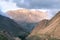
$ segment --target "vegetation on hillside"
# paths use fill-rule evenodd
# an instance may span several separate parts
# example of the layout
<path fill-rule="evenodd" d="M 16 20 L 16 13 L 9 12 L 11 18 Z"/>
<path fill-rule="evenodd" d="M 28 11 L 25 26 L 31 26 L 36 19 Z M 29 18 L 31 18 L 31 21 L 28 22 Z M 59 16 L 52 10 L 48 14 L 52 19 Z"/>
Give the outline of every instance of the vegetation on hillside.
<path fill-rule="evenodd" d="M 0 40 L 8 40 L 8 38 L 1 34 L 0 35 Z"/>

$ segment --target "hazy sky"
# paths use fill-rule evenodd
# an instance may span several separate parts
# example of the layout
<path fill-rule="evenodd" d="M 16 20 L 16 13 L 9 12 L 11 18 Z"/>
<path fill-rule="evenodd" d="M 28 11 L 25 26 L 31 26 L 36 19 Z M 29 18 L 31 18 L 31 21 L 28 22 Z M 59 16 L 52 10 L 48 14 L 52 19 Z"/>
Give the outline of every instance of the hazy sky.
<path fill-rule="evenodd" d="M 51 17 L 56 14 L 54 13 L 60 10 L 60 0 L 0 0 L 0 10 L 4 11 L 2 12 L 7 12 L 9 10 L 13 10 L 21 8 L 34 9 L 41 9 L 46 10 L 50 13 L 48 14 L 50 18 Z"/>

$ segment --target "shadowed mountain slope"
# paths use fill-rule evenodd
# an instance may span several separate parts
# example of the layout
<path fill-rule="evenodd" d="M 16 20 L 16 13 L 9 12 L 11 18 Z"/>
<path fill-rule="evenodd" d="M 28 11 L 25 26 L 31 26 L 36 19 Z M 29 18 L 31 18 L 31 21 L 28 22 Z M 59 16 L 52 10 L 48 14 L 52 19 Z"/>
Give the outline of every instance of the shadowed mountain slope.
<path fill-rule="evenodd" d="M 5 31 L 12 37 L 10 38 L 17 37 L 24 38 L 30 33 L 27 32 L 25 32 L 27 31 L 22 28 L 15 22 L 11 19 L 4 16 L 0 15 L 0 31 Z"/>

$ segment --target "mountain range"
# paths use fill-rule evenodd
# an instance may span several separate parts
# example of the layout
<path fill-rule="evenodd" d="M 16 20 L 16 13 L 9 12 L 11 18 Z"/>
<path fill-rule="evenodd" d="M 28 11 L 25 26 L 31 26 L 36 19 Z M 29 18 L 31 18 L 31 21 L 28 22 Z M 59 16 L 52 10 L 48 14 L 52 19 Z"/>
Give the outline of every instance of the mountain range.
<path fill-rule="evenodd" d="M 12 18 L 10 18 L 2 15 L 0 15 L 0 34 L 2 34 L 8 37 L 7 38 L 9 38 L 9 40 L 13 40 L 16 39 L 16 37 L 20 38 L 21 40 L 36 40 L 39 39 L 40 40 L 40 37 L 43 37 L 43 39 L 41 39 L 42 40 L 49 36 L 49 37 L 54 37 L 54 38 L 57 38 L 60 39 L 60 31 L 59 30 L 60 30 L 60 12 L 57 13 L 52 19 L 49 20 L 47 19 L 47 14 L 45 12 L 42 12 L 37 10 L 37 11 L 35 10 L 35 11 L 32 11 L 27 9 L 12 10 L 7 12 L 8 15 Z M 3 13 L 0 11 L 1 14 Z M 35 37 L 34 39 L 33 37 Z M 48 35 L 48 36 L 45 35 Z M 36 39 L 36 38 L 38 38 Z M 38 36 L 38 37 L 37 37 Z"/>
<path fill-rule="evenodd" d="M 10 17 L 12 17 L 12 18 L 10 18 L 7 15 L 4 16 L 4 13 L 2 11 L 0 11 L 0 14 L 2 14 L 2 15 L 0 15 L 0 31 L 3 31 L 3 34 L 4 32 L 7 32 L 7 34 L 6 34 L 7 36 L 10 35 L 11 38 L 13 39 L 13 37 L 18 37 L 22 39 L 29 35 L 28 35 L 32 30 L 38 22 L 39 21 L 45 18 L 45 17 L 43 17 L 43 16 L 46 16 L 44 15 L 42 16 L 42 14 L 46 14 L 44 12 L 37 11 L 35 12 L 35 11 L 32 12 L 33 11 L 27 10 L 28 9 L 14 10 L 14 11 L 9 11 L 7 12 Z M 41 17 L 40 17 L 40 15 L 38 16 L 39 13 L 41 14 Z M 37 21 L 36 21 L 36 18 L 37 18 Z M 36 12 L 37 14 L 35 14 Z M 38 19 L 41 18 L 41 19 Z M 41 14 L 41 13 L 43 13 Z M 35 18 L 35 17 L 37 17 Z M 7 35 L 7 34 L 9 34 Z M 38 17 L 39 17 L 39 18 Z"/>

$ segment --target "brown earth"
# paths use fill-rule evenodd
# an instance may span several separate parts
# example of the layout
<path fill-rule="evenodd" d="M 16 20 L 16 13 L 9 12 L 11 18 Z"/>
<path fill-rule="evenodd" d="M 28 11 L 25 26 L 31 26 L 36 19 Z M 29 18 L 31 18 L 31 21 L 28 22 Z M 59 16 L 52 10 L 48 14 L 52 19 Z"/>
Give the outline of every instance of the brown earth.
<path fill-rule="evenodd" d="M 29 36 L 26 38 L 28 39 L 33 36 L 37 36 L 35 35 L 39 36 L 43 35 L 41 36 L 45 35 L 49 35 L 55 38 L 59 38 L 60 40 L 60 12 L 58 12 L 52 19 L 47 21 L 48 20 L 43 20 L 38 24 L 37 25 L 33 30 Z"/>

